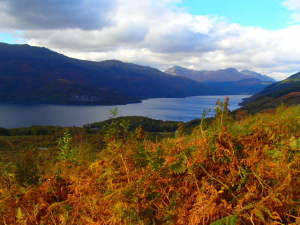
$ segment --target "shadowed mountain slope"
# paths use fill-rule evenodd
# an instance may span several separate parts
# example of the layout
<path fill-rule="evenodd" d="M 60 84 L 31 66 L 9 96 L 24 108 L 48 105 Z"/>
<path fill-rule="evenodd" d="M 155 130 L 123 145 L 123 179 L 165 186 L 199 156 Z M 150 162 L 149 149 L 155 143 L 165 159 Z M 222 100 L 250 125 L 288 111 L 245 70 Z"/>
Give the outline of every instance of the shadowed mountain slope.
<path fill-rule="evenodd" d="M 175 77 L 152 68 L 114 60 L 110 60 L 99 62 L 80 60 L 67 57 L 45 48 L 35 47 L 27 45 L 12 45 L 0 43 L 0 102 L 5 103 L 44 103 L 67 104 L 123 104 L 133 102 L 137 102 L 143 99 L 159 97 L 181 97 L 205 94 L 204 86 L 196 81 L 181 77 Z"/>

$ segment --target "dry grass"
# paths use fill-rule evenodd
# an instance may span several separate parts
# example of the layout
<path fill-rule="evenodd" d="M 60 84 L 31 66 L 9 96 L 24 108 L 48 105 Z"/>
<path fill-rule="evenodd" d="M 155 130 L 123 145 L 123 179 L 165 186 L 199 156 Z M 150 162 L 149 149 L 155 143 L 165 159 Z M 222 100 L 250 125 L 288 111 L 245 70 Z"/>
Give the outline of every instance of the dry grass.
<path fill-rule="evenodd" d="M 169 138 L 156 142 L 141 138 L 144 134 L 139 129 L 137 138 L 131 133 L 115 136 L 111 131 L 106 138 L 107 146 L 97 157 L 97 161 L 83 160 L 87 146 L 78 147 L 76 152 L 81 156 L 71 156 L 62 160 L 53 160 L 52 165 L 47 164 L 47 168 L 36 185 L 26 186 L 20 184 L 7 164 L 1 164 L 0 189 L 0 224 L 41 225 L 56 225 L 60 224 L 73 225 L 127 225 L 180 224 L 184 225 L 229 224 L 300 224 L 300 106 L 290 108 L 280 107 L 273 113 L 263 113 L 252 116 L 243 115 L 243 119 L 236 121 L 221 107 L 215 120 L 208 128 L 204 128 L 205 121 L 190 135 L 179 135 L 175 138 Z"/>

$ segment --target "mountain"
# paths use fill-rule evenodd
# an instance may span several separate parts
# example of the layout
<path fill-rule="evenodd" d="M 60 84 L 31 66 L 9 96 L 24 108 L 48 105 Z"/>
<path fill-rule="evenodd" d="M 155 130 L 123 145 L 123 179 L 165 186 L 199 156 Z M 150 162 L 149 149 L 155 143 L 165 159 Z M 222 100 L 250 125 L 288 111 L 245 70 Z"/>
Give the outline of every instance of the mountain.
<path fill-rule="evenodd" d="M 118 104 L 124 104 L 134 102 L 138 102 L 142 99 L 160 97 L 181 97 L 204 94 L 206 93 L 203 85 L 195 81 L 185 78 L 172 76 L 153 68 L 112 60 L 97 62 L 81 60 L 70 58 L 45 48 L 29 46 L 30 45 L 13 45 L 0 43 L 0 103 L 43 103 L 66 104 L 99 104 L 103 105 Z"/>
<path fill-rule="evenodd" d="M 139 102 L 144 99 L 162 97 L 183 97 L 199 95 L 221 95 L 244 94 L 252 94 L 260 91 L 268 84 L 270 84 L 266 77 L 251 71 L 239 72 L 235 69 L 219 70 L 218 76 L 214 75 L 214 79 L 195 79 L 193 74 L 202 73 L 207 77 L 214 72 L 206 71 L 193 71 L 178 67 L 174 67 L 173 71 L 176 76 L 166 73 L 154 68 L 113 60 L 108 60 L 99 62 L 82 60 L 71 58 L 45 48 L 26 45 L 15 45 L 0 43 L 0 103 L 48 104 L 79 104 L 102 105 L 127 104 L 128 103 Z"/>
<path fill-rule="evenodd" d="M 253 71 L 248 70 L 244 70 L 239 73 L 241 73 L 247 76 L 258 79 L 262 81 L 271 82 L 273 83 L 277 81 L 272 78 L 266 75 L 261 74 Z"/>
<path fill-rule="evenodd" d="M 175 66 L 166 70 L 165 72 L 176 76 L 181 76 L 201 82 L 234 82 L 244 80 L 255 79 L 260 80 L 262 84 L 264 82 L 271 83 L 276 81 L 270 77 L 252 71 L 246 70 L 240 72 L 236 69 L 235 68 L 231 68 L 214 71 L 202 71 L 192 70 L 185 68 L 177 66 Z"/>
<path fill-rule="evenodd" d="M 252 71 L 246 70 L 239 72 L 236 68 L 231 68 L 214 71 L 202 71 L 192 70 L 178 66 L 174 66 L 165 71 L 167 73 L 176 76 L 180 76 L 200 82 L 207 88 L 210 90 L 213 90 L 213 93 L 220 92 L 225 95 L 236 94 L 254 94 L 262 90 L 267 86 L 276 81 L 275 80 L 265 75 L 260 74 Z"/>
<path fill-rule="evenodd" d="M 256 112 L 271 108 L 275 108 L 281 104 L 292 105 L 296 104 L 300 104 L 300 72 L 299 72 L 282 81 L 273 84 L 267 87 L 262 91 L 256 94 L 251 97 L 244 100 L 241 104 L 246 111 L 252 112 Z"/>

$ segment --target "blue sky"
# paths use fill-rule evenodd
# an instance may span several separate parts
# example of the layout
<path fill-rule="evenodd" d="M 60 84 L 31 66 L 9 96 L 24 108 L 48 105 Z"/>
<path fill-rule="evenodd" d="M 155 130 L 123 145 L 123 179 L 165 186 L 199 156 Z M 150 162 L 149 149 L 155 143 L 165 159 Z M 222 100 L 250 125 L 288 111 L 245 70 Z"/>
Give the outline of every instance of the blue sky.
<path fill-rule="evenodd" d="M 211 15 L 221 17 L 223 17 L 232 23 L 237 23 L 244 26 L 255 26 L 267 29 L 280 29 L 288 26 L 290 22 L 290 16 L 291 12 L 287 8 L 282 5 L 283 0 L 184 0 L 177 6 L 183 7 L 189 12 L 194 15 Z"/>
<path fill-rule="evenodd" d="M 4 42 L 12 44 L 21 43 L 22 43 L 25 41 L 20 38 L 20 32 L 6 33 L 8 32 L 0 32 L 0 42 Z"/>

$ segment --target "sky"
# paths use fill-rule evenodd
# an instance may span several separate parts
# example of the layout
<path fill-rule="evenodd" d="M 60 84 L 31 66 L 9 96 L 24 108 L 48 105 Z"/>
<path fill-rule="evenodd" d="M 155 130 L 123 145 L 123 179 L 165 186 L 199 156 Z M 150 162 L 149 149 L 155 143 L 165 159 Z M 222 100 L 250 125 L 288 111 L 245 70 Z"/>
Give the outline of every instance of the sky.
<path fill-rule="evenodd" d="M 285 28 L 291 21 L 290 15 L 290 11 L 282 4 L 283 0 L 253 0 L 249 1 L 237 0 L 213 0 L 209 1 L 201 0 L 186 0 L 177 5 L 181 7 L 186 9 L 190 13 L 194 15 L 204 15 L 221 17 L 228 22 L 232 23 L 236 23 L 245 26 L 255 26 L 260 27 L 266 29 L 278 29 Z"/>
<path fill-rule="evenodd" d="M 234 67 L 240 70 L 253 70 L 271 76 L 277 80 L 281 80 L 300 70 L 300 0 L 253 0 L 249 1 L 237 0 L 74 0 L 0 0 L 0 42 L 15 44 L 27 44 L 45 47 L 75 58 L 99 61 L 109 59 L 115 59 L 155 67 L 163 70 L 176 65 L 198 70 L 215 70 Z"/>

